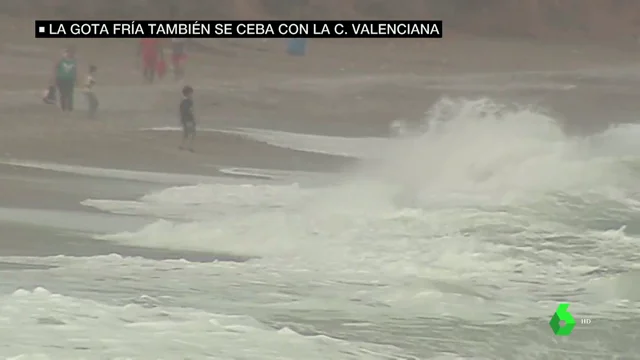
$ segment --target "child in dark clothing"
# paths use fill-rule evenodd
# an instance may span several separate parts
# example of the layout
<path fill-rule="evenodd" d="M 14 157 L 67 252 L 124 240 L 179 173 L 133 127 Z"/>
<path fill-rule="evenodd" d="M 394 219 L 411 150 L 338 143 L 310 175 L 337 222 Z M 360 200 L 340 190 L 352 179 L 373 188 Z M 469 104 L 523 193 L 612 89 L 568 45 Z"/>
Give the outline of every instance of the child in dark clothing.
<path fill-rule="evenodd" d="M 179 106 L 180 119 L 183 130 L 183 138 L 180 147 L 181 150 L 187 149 L 192 152 L 194 152 L 193 144 L 195 139 L 196 129 L 196 124 L 193 109 L 193 103 L 192 96 L 194 91 L 192 87 L 187 85 L 182 89 L 183 98 Z"/>
<path fill-rule="evenodd" d="M 96 83 L 95 76 L 97 72 L 97 68 L 94 64 L 89 67 L 89 72 L 86 79 L 85 84 L 84 91 L 88 102 L 89 112 L 89 117 L 94 118 L 96 114 L 99 104 L 97 97 L 94 91 L 94 87 Z"/>

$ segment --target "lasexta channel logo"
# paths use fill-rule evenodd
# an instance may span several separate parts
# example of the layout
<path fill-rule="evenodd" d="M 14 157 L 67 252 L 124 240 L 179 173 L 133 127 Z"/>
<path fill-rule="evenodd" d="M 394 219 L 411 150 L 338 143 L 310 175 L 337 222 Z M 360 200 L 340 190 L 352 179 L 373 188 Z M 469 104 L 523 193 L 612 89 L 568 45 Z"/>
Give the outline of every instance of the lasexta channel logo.
<path fill-rule="evenodd" d="M 576 322 L 572 314 L 568 311 L 569 305 L 568 303 L 559 304 L 549 323 L 549 324 L 555 335 L 560 336 L 567 336 L 571 334 L 576 324 Z"/>

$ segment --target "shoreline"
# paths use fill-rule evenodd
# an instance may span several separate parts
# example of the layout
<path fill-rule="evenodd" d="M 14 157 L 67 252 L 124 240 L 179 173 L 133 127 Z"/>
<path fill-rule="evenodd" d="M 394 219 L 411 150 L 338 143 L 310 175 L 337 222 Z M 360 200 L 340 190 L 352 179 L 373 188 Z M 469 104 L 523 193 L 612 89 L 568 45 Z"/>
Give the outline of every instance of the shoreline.
<path fill-rule="evenodd" d="M 235 255 L 209 252 L 141 247 L 118 244 L 112 242 L 94 239 L 87 235 L 42 227 L 8 223 L 0 221 L 0 225 L 3 235 L 0 239 L 0 257 L 5 258 L 0 264 L 0 270 L 14 270 L 19 264 L 11 263 L 10 257 L 50 257 L 55 256 L 84 257 L 103 256 L 115 254 L 124 257 L 139 257 L 147 259 L 160 261 L 165 260 L 185 260 L 191 262 L 214 262 L 218 261 L 235 262 L 245 262 L 252 258 Z"/>

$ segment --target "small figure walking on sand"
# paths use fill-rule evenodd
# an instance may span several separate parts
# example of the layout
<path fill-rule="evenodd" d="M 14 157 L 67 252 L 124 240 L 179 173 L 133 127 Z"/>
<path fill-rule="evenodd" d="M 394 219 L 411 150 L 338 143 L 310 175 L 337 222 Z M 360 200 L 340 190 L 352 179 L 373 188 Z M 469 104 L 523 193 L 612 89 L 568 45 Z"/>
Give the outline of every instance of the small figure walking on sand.
<path fill-rule="evenodd" d="M 69 112 L 73 110 L 73 97 L 77 79 L 77 63 L 75 59 L 75 50 L 71 47 L 65 49 L 63 56 L 56 64 L 54 71 L 55 82 L 59 95 L 60 106 L 63 111 L 67 111 Z"/>
<path fill-rule="evenodd" d="M 94 91 L 94 87 L 96 83 L 95 77 L 97 72 L 97 67 L 94 65 L 90 65 L 88 74 L 85 83 L 84 91 L 88 104 L 89 114 L 88 112 L 89 118 L 95 118 L 98 109 L 99 103 L 98 99 Z"/>
<path fill-rule="evenodd" d="M 179 106 L 180 119 L 183 130 L 183 136 L 181 144 L 179 148 L 182 150 L 188 150 L 194 153 L 194 143 L 196 132 L 196 123 L 193 108 L 194 106 L 192 97 L 194 91 L 192 87 L 187 85 L 182 89 L 183 98 Z"/>
<path fill-rule="evenodd" d="M 55 105 L 57 101 L 56 96 L 57 98 L 57 89 L 56 85 L 49 85 L 45 90 L 43 94 L 43 98 L 42 99 L 45 104 L 51 105 Z"/>

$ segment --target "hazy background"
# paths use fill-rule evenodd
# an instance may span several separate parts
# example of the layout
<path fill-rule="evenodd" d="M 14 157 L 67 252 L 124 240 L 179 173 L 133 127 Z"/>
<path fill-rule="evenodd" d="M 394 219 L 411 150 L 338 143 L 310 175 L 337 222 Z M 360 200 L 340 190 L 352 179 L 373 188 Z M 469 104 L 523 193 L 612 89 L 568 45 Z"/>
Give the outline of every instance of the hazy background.
<path fill-rule="evenodd" d="M 352 18 L 374 18 L 378 19 L 407 18 L 444 19 L 447 32 L 452 31 L 482 35 L 517 36 L 542 38 L 603 39 L 627 39 L 636 32 L 640 11 L 640 2 L 631 0 L 611 0 L 589 1 L 562 0 L 489 0 L 478 2 L 463 0 L 408 0 L 396 1 L 374 0 L 221 0 L 213 1 L 191 0 L 5 0 L 0 3 L 0 12 L 10 15 L 75 18 L 142 18 L 146 17 L 165 18 L 177 17 L 184 18 L 228 19 L 307 18 L 341 19 Z"/>

